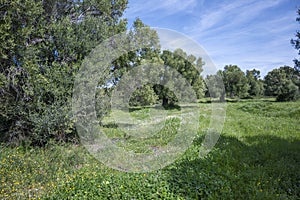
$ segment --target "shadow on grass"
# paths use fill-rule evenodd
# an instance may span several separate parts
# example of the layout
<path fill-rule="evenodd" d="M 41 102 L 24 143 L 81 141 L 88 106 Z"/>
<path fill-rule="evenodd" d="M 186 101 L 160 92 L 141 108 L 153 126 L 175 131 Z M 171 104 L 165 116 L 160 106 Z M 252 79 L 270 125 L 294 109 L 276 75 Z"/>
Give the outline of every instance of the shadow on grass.
<path fill-rule="evenodd" d="M 225 101 L 221 101 L 218 99 L 201 99 L 197 102 L 202 104 L 217 103 L 240 103 L 257 102 L 277 102 L 275 98 L 254 98 L 250 97 L 252 98 L 226 98 Z"/>
<path fill-rule="evenodd" d="M 187 152 L 186 156 L 175 164 L 165 169 L 172 192 L 188 199 L 247 199 L 299 199 L 300 195 L 300 140 L 291 142 L 277 137 L 267 136 L 245 137 L 242 142 L 233 137 L 222 136 L 219 141 L 214 150 L 208 154 L 205 158 L 189 155 L 192 152 Z M 202 141 L 200 138 L 195 144 L 195 148 L 199 149 Z"/>
<path fill-rule="evenodd" d="M 167 105 L 161 106 L 163 105 L 157 106 L 141 106 L 133 107 L 129 107 L 129 112 L 133 112 L 138 111 L 149 108 L 156 109 L 161 109 L 162 106 L 164 110 L 176 110 L 174 109 L 180 110 L 180 106 L 175 104 L 176 105 Z"/>
<path fill-rule="evenodd" d="M 118 128 L 118 124 L 117 124 L 113 122 L 109 122 L 111 123 L 102 124 L 103 127 L 106 128 Z"/>
<path fill-rule="evenodd" d="M 146 108 L 149 108 L 147 107 L 129 107 L 128 111 L 129 109 L 129 112 L 132 112 L 142 110 Z"/>

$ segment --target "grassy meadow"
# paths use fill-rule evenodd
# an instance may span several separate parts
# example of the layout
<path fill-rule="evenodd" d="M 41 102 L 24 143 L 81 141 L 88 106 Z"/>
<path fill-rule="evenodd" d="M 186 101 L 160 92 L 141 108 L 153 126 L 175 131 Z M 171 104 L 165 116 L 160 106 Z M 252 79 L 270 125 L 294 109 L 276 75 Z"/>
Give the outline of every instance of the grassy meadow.
<path fill-rule="evenodd" d="M 211 152 L 203 158 L 199 157 L 199 152 L 205 131 L 208 127 L 210 119 L 210 103 L 199 103 L 200 119 L 198 135 L 189 149 L 178 159 L 172 164 L 160 170 L 148 173 L 126 173 L 109 168 L 102 164 L 90 155 L 82 145 L 49 143 L 45 148 L 21 147 L 11 147 L 1 143 L 0 156 L 0 199 L 300 199 L 300 102 L 280 103 L 267 99 L 259 100 L 244 100 L 227 103 L 226 118 L 223 130 L 217 144 Z M 165 145 L 172 135 L 166 133 L 174 133 L 179 122 L 176 118 L 167 119 L 166 126 L 155 135 L 146 139 L 138 140 L 124 133 L 107 118 L 105 132 L 108 137 L 117 140 L 116 144 L 124 149 L 139 152 L 147 152 L 152 145 Z M 143 109 L 133 109 L 130 114 L 140 120 L 146 119 L 149 113 L 149 108 Z M 168 111 L 168 115 L 177 115 L 178 109 Z"/>

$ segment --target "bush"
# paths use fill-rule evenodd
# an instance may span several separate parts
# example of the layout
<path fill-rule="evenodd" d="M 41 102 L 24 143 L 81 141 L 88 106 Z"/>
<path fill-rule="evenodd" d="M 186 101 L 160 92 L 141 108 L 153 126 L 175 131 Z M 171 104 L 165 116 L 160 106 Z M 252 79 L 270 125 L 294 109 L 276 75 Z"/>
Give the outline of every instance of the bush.
<path fill-rule="evenodd" d="M 73 84 L 74 74 L 73 70 L 67 66 L 57 65 L 53 65 L 47 69 L 45 69 L 42 75 L 37 64 L 29 63 L 22 67 L 22 74 L 17 76 L 17 69 L 12 67 L 9 71 L 10 75 L 3 82 L 3 89 L 0 107 L 1 128 L 2 133 L 1 141 L 18 144 L 25 140 L 30 141 L 31 144 L 36 145 L 44 145 L 51 139 L 66 141 L 75 137 L 74 124 L 72 120 L 71 109 L 71 96 Z M 11 81 L 12 76 L 17 77 L 15 82 Z"/>
<path fill-rule="evenodd" d="M 278 101 L 293 101 L 299 99 L 299 90 L 297 86 L 290 80 L 289 80 L 284 84 L 283 84 L 281 88 L 281 92 L 278 95 L 276 99 Z"/>
<path fill-rule="evenodd" d="M 158 99 L 158 95 L 156 94 L 151 86 L 152 85 L 146 85 L 140 88 L 139 88 L 132 93 L 129 103 L 130 106 L 145 106 L 152 105 L 156 103 Z"/>

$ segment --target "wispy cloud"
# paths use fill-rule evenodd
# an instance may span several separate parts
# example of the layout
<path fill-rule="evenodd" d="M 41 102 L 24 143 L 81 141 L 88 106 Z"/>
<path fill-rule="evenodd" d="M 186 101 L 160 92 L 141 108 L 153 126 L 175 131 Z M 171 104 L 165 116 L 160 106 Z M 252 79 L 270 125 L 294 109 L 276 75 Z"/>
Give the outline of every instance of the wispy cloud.
<path fill-rule="evenodd" d="M 227 4 L 215 4 L 205 13 L 198 16 L 197 26 L 193 26 L 185 27 L 186 33 L 199 42 L 209 53 L 217 65 L 221 68 L 226 64 L 238 64 L 243 69 L 255 67 L 261 69 L 264 76 L 268 69 L 278 67 L 282 65 L 289 65 L 293 66 L 293 56 L 295 52 L 291 46 L 289 41 L 293 37 L 296 26 L 295 19 L 296 15 L 295 10 L 290 10 L 282 11 L 283 7 L 288 0 L 242 1 L 235 0 Z"/>
<path fill-rule="evenodd" d="M 261 13 L 270 8 L 277 6 L 285 0 L 266 0 L 262 1 L 252 0 L 244 1 L 237 0 L 233 1 L 230 1 L 230 3 L 214 4 L 211 8 L 206 10 L 206 12 L 199 14 L 196 13 L 195 16 L 196 18 L 200 18 L 199 22 L 195 25 L 186 29 L 191 31 L 187 32 L 192 34 L 196 32 L 200 34 L 209 31 L 221 31 L 224 29 L 228 29 L 232 27 L 241 27 L 255 18 L 259 18 Z"/>
<path fill-rule="evenodd" d="M 160 0 L 138 1 L 129 0 L 129 6 L 130 12 L 125 12 L 125 17 L 132 18 L 139 17 L 156 16 L 156 18 L 162 17 L 180 12 L 185 11 L 192 11 L 192 10 L 197 4 L 197 0 L 184 0 L 186 1 L 178 0 L 166 0 L 162 1 Z M 202 0 L 199 2 L 203 1 L 205 0 Z"/>
<path fill-rule="evenodd" d="M 223 68 L 225 64 L 238 64 L 242 69 L 251 68 L 256 68 L 261 69 L 263 74 L 269 69 L 285 65 L 293 66 L 293 59 L 297 56 L 297 52 L 293 48 L 290 43 L 290 39 L 293 38 L 297 29 L 299 30 L 299 24 L 295 21 L 297 8 L 300 6 L 299 0 L 225 0 L 221 1 L 217 0 L 171 0 L 161 1 L 157 0 L 147 1 L 129 0 L 129 9 L 125 16 L 131 20 L 138 16 L 150 26 L 174 29 L 185 34 L 198 42 L 208 53 L 219 68 Z"/>

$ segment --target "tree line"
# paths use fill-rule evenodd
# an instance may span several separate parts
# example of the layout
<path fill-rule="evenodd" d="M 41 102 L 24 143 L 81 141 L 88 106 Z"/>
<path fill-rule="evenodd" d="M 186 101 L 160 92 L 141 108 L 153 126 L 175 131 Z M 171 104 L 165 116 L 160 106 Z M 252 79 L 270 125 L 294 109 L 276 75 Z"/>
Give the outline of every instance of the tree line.
<path fill-rule="evenodd" d="M 71 110 L 71 105 L 74 80 L 85 57 L 99 44 L 107 38 L 127 30 L 127 19 L 123 18 L 123 14 L 128 4 L 128 0 L 104 0 L 100 1 L 90 0 L 3 0 L 0 6 L 0 39 L 1 43 L 0 50 L 0 141 L 10 143 L 23 143 L 42 146 L 50 140 L 65 141 L 77 141 L 76 132 Z M 145 37 L 145 41 L 151 42 L 152 47 L 140 49 L 126 53 L 112 63 L 109 83 L 100 83 L 96 93 L 96 108 L 98 115 L 102 116 L 109 112 L 110 106 L 107 99 L 124 74 L 133 68 L 145 64 L 158 63 L 164 66 L 172 67 L 182 75 L 191 86 L 198 98 L 208 97 L 219 98 L 224 101 L 225 97 L 242 98 L 258 97 L 264 95 L 276 97 L 278 101 L 284 101 L 295 100 L 299 98 L 299 61 L 295 60 L 296 68 L 286 66 L 270 71 L 264 79 L 260 79 L 260 72 L 254 69 L 243 72 L 237 65 L 227 65 L 216 74 L 203 77 L 201 73 L 204 63 L 201 58 L 189 55 L 180 48 L 173 51 L 161 50 L 157 33 L 137 18 L 128 32 L 128 39 L 135 40 L 140 33 Z M 179 98 L 168 88 L 158 84 L 146 84 L 137 89 L 131 96 L 129 106 L 143 106 L 160 103 L 166 108 L 174 107 Z M 298 51 L 300 34 L 297 32 L 297 38 L 291 42 Z M 220 77 L 223 81 L 226 93 L 220 87 Z"/>
<path fill-rule="evenodd" d="M 260 75 L 260 71 L 256 69 L 246 70 L 246 73 L 241 70 L 237 65 L 226 65 L 223 70 L 219 70 L 217 73 L 218 76 L 223 78 L 222 79 L 226 90 L 222 93 L 217 86 L 214 87 L 210 90 L 206 90 L 207 92 L 206 96 L 215 98 L 219 97 L 221 101 L 225 101 L 225 96 L 231 98 L 250 98 L 267 96 L 268 97 L 276 97 L 276 101 L 292 101 L 300 99 L 299 87 L 300 89 L 300 73 L 294 68 L 287 66 L 283 66 L 272 70 L 262 79 Z M 216 75 L 208 75 L 204 81 L 208 84 L 214 85 Z"/>
<path fill-rule="evenodd" d="M 263 78 L 261 78 L 259 70 L 255 69 L 243 71 L 236 65 L 226 65 L 223 70 L 219 70 L 216 75 L 208 75 L 204 78 L 200 79 L 197 85 L 197 97 L 200 98 L 207 97 L 216 98 L 221 101 L 225 101 L 225 97 L 243 99 L 248 98 L 271 97 L 275 97 L 277 101 L 294 101 L 300 99 L 299 87 L 300 89 L 300 73 L 294 68 L 287 66 L 283 66 L 272 70 Z M 133 100 L 139 99 L 143 101 L 132 101 L 133 105 L 143 106 L 157 103 L 161 99 L 156 96 L 157 92 L 148 86 L 138 89 L 133 95 Z M 225 90 L 222 90 L 220 84 L 224 84 Z M 171 101 L 175 102 L 174 97 L 170 97 Z M 217 81 L 221 78 L 222 82 Z M 149 98 L 154 96 L 156 98 Z"/>

